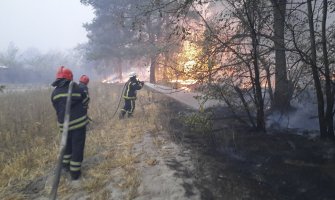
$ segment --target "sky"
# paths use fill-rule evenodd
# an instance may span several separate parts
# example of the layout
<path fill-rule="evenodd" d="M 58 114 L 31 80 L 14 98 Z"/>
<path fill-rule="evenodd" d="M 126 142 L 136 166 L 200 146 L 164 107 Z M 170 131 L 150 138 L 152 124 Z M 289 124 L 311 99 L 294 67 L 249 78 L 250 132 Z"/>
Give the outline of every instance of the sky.
<path fill-rule="evenodd" d="M 91 22 L 94 17 L 93 9 L 90 7 L 82 5 L 79 0 L 0 0 L 0 51 L 5 51 L 11 42 L 21 50 L 25 50 L 29 48 L 36 48 L 43 52 L 51 50 L 67 50 L 73 48 L 78 44 L 87 42 L 86 32 L 84 28 L 82 27 L 83 23 Z"/>

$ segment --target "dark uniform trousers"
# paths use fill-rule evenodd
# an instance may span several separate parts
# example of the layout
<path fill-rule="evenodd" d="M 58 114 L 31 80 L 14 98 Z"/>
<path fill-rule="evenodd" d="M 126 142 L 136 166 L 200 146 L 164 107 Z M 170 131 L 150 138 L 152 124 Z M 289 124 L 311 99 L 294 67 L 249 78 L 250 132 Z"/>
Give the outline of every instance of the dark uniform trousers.
<path fill-rule="evenodd" d="M 75 130 L 73 130 L 69 131 L 66 145 L 65 152 L 63 159 L 63 165 L 65 168 L 69 168 L 71 176 L 73 179 L 77 179 L 80 175 L 81 171 L 81 166 L 83 159 L 84 154 L 84 150 L 86 135 L 86 126 L 83 127 Z"/>
<path fill-rule="evenodd" d="M 135 77 L 131 77 L 126 83 L 124 88 L 123 96 L 125 103 L 123 109 L 121 109 L 121 112 L 119 116 L 120 119 L 123 118 L 126 113 L 128 113 L 128 117 L 131 117 L 134 111 L 135 107 L 136 94 L 136 90 L 140 90 L 143 86 L 143 82 L 138 81 Z"/>
<path fill-rule="evenodd" d="M 83 159 L 85 139 L 86 137 L 86 126 L 89 122 L 87 115 L 87 105 L 89 101 L 89 97 L 86 92 L 81 89 L 75 82 L 72 89 L 70 120 L 69 125 L 67 143 L 65 148 L 65 152 L 62 160 L 63 166 L 66 170 L 70 170 L 70 174 L 73 180 L 79 179 L 81 171 L 81 166 Z M 56 87 L 51 96 L 51 100 L 54 108 L 55 108 L 57 115 L 58 124 L 60 132 L 63 131 L 65 111 L 65 107 L 68 95 L 68 87 L 71 81 L 64 79 L 57 79 L 52 85 Z"/>
<path fill-rule="evenodd" d="M 133 99 L 125 99 L 125 104 L 123 109 L 121 110 L 125 113 L 123 114 L 128 113 L 128 115 L 132 115 L 135 108 L 135 100 Z"/>

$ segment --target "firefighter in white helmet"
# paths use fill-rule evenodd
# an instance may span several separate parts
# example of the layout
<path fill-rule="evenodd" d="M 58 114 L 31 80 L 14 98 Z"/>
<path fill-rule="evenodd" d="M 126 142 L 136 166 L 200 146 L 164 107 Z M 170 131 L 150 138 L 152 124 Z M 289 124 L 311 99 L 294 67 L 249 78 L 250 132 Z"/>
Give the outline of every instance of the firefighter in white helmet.
<path fill-rule="evenodd" d="M 121 110 L 121 112 L 119 116 L 120 119 L 124 118 L 124 117 L 127 112 L 128 116 L 128 117 L 132 117 L 135 107 L 135 103 L 137 92 L 137 90 L 139 90 L 143 87 L 144 83 L 143 81 L 139 81 L 135 72 L 131 72 L 129 75 L 129 79 L 125 84 L 123 95 L 124 101 L 124 106 Z"/>

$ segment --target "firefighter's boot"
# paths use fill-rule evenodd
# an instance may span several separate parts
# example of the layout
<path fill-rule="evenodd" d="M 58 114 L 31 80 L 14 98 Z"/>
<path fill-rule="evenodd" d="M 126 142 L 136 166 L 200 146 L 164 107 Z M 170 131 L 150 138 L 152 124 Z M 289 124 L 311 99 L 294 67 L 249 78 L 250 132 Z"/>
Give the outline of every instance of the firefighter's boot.
<path fill-rule="evenodd" d="M 78 180 L 80 178 L 81 172 L 82 171 L 70 171 L 71 179 L 74 180 Z"/>
<path fill-rule="evenodd" d="M 126 111 L 122 110 L 121 111 L 119 115 L 119 119 L 123 119 L 126 113 Z"/>

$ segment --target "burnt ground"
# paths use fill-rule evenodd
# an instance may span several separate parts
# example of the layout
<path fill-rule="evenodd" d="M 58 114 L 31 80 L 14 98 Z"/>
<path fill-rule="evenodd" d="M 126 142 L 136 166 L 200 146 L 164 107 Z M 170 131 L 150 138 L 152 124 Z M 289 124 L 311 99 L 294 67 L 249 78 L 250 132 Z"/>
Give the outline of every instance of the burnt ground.
<path fill-rule="evenodd" d="M 275 199 L 328 200 L 335 199 L 335 144 L 331 142 L 320 141 L 319 139 L 312 139 L 294 134 L 296 130 L 270 130 L 266 133 L 256 132 L 226 115 L 224 109 L 212 109 L 213 117 L 222 119 L 213 121 L 214 133 L 204 132 L 198 132 L 190 129 L 181 118 L 195 112 L 173 100 L 159 95 L 155 95 L 155 101 L 161 101 L 164 106 L 163 118 L 168 119 L 165 127 L 168 131 L 172 140 L 183 148 L 191 151 L 191 159 L 196 169 L 184 170 L 186 166 L 176 160 L 171 160 L 168 166 L 176 170 L 175 176 L 187 178 L 193 176 L 195 180 L 195 185 L 201 194 L 201 199 L 249 199 L 266 200 Z M 185 184 L 183 188 L 187 191 L 185 199 L 192 199 L 192 185 Z"/>

